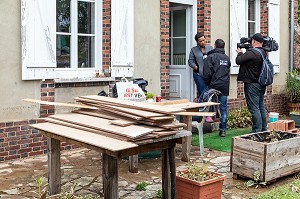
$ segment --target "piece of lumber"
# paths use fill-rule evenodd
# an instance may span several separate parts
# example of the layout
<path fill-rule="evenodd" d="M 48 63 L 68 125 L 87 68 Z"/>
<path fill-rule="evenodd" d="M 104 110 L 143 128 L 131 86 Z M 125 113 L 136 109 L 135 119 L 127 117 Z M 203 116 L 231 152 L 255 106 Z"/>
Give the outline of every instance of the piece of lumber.
<path fill-rule="evenodd" d="M 153 104 L 158 105 L 164 106 L 165 105 L 170 105 L 177 104 L 186 103 L 190 101 L 187 99 L 181 99 L 179 100 L 170 100 L 158 102 L 153 103 Z"/>
<path fill-rule="evenodd" d="M 112 114 L 108 114 L 104 112 L 95 112 L 80 110 L 74 110 L 71 112 L 75 113 L 84 114 L 84 115 L 88 115 L 96 117 L 105 118 L 105 119 L 114 120 L 119 118 L 115 118 L 117 117 L 110 115 Z"/>
<path fill-rule="evenodd" d="M 25 98 L 27 99 L 22 99 L 22 101 L 30 102 L 35 103 L 48 105 L 61 106 L 71 107 L 78 108 L 83 108 L 96 110 L 99 108 L 95 107 L 82 104 L 73 104 L 69 103 L 53 102 L 45 101 L 33 99 Z"/>
<path fill-rule="evenodd" d="M 211 117 L 216 115 L 216 113 L 214 112 L 177 112 L 179 113 L 174 113 L 174 115 L 189 116 L 211 116 Z"/>
<path fill-rule="evenodd" d="M 81 114 L 71 113 L 65 113 L 67 114 L 62 114 L 52 115 L 49 117 L 53 118 L 67 122 L 91 128 L 98 130 L 104 131 L 120 135 L 131 138 L 135 138 L 144 135 L 148 134 L 153 132 L 153 130 L 148 128 L 137 126 L 139 125 L 133 125 L 125 127 L 122 127 L 114 125 L 109 123 L 109 120 L 105 119 Z"/>
<path fill-rule="evenodd" d="M 176 104 L 161 106 L 163 107 L 176 108 L 180 108 L 185 110 L 187 109 L 200 108 L 208 106 L 212 106 L 219 105 L 219 103 L 213 102 L 205 102 L 199 103 L 190 102 L 186 103 Z"/>
<path fill-rule="evenodd" d="M 57 120 L 53 118 L 43 118 L 44 120 L 50 123 L 52 123 L 69 127 L 86 131 L 97 134 L 109 137 L 116 139 L 123 140 L 123 141 L 127 141 L 131 140 L 130 138 L 119 135 L 114 134 L 103 131 L 101 131 L 86 127 L 70 123 L 59 120 Z"/>
<path fill-rule="evenodd" d="M 112 138 L 100 135 L 77 129 L 64 126 L 56 124 L 54 124 L 46 122 L 47 123 L 41 123 L 29 125 L 33 128 L 48 132 L 64 137 L 71 139 L 91 145 L 104 149 L 106 149 L 112 151 L 120 151 L 126 149 L 137 147 L 138 145 L 135 144 L 131 142 L 127 142 Z"/>
<path fill-rule="evenodd" d="M 113 98 L 95 95 L 91 95 L 87 96 L 80 96 L 79 99 L 86 99 L 93 100 L 97 102 L 102 102 L 109 103 L 112 105 L 122 106 L 134 108 L 143 110 L 147 110 L 160 113 L 171 114 L 175 112 L 180 112 L 184 111 L 182 108 L 174 107 L 171 108 L 163 106 L 157 106 L 152 104 L 139 102 L 136 102 L 128 100 L 124 100 Z"/>
<path fill-rule="evenodd" d="M 136 122 L 132 121 L 125 120 L 119 119 L 115 120 L 110 121 L 110 123 L 116 125 L 126 127 L 124 126 L 128 126 L 132 125 L 137 124 Z"/>

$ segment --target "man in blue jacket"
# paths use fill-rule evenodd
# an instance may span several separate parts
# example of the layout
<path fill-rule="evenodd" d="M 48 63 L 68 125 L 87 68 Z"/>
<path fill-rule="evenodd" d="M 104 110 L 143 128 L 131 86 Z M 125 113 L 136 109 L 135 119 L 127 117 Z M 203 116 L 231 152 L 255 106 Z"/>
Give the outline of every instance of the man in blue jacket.
<path fill-rule="evenodd" d="M 215 42 L 215 48 L 209 52 L 206 59 L 204 63 L 203 74 L 206 83 L 209 89 L 214 89 L 222 93 L 218 96 L 218 101 L 220 104 L 220 114 L 219 135 L 224 138 L 226 135 L 227 112 L 227 98 L 229 94 L 230 74 L 230 68 L 231 64 L 230 59 L 225 53 L 224 46 L 225 48 L 225 42 L 221 39 L 217 39 Z"/>

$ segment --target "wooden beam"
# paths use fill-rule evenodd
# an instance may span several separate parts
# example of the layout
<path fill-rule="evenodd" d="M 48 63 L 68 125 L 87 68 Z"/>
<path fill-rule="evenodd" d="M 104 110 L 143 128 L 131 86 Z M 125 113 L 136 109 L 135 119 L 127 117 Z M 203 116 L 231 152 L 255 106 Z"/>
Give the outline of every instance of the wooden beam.
<path fill-rule="evenodd" d="M 48 143 L 48 184 L 49 182 L 48 187 L 49 191 L 48 191 L 50 196 L 52 195 L 59 194 L 61 191 L 61 171 L 60 152 L 60 141 L 52 138 L 48 138 L 47 145 Z"/>

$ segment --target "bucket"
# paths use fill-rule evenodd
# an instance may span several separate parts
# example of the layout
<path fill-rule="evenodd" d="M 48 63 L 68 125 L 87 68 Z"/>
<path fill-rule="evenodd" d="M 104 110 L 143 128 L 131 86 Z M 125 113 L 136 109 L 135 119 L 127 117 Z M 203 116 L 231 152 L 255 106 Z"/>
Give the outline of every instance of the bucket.
<path fill-rule="evenodd" d="M 274 122 L 278 121 L 279 113 L 274 112 L 270 112 L 269 115 L 269 122 Z"/>

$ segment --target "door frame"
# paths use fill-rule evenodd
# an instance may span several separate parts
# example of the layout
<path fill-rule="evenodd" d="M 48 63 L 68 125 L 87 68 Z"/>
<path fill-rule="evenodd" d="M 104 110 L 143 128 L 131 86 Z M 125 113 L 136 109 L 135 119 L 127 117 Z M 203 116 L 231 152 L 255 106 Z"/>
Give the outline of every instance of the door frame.
<path fill-rule="evenodd" d="M 175 3 L 182 4 L 182 6 L 174 7 L 175 8 L 170 8 L 170 11 L 175 10 L 187 9 L 186 10 L 186 22 L 187 26 L 186 31 L 186 65 L 187 69 L 185 75 L 187 79 L 187 80 L 184 81 L 185 86 L 183 87 L 185 88 L 187 93 L 186 97 L 192 102 L 196 95 L 196 86 L 193 79 L 193 74 L 188 65 L 188 59 L 189 53 L 191 48 L 196 45 L 194 40 L 194 36 L 197 32 L 197 0 L 170 0 L 169 2 Z M 170 66 L 170 71 L 171 69 L 171 64 Z"/>

